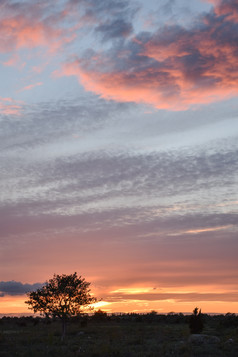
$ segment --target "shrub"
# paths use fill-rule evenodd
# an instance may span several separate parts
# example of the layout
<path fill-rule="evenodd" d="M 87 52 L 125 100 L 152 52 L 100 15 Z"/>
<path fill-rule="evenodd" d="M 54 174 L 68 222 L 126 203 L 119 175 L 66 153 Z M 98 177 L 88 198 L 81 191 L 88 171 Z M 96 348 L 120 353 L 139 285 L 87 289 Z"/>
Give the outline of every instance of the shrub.
<path fill-rule="evenodd" d="M 190 332 L 193 334 L 198 334 L 202 332 L 204 325 L 202 316 L 201 309 L 199 311 L 197 307 L 193 310 L 193 315 L 190 316 L 189 323 Z"/>

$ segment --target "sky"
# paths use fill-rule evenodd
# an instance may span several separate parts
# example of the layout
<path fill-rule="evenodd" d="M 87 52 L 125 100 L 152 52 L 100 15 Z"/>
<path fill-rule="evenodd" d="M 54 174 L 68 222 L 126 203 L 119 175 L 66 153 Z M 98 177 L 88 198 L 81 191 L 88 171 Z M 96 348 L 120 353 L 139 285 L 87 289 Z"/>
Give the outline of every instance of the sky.
<path fill-rule="evenodd" d="M 30 312 L 25 304 L 26 292 L 34 290 L 56 274 L 70 274 L 76 272 L 91 283 L 92 293 L 102 300 L 97 306 L 108 312 L 191 312 L 197 306 L 207 313 L 238 313 L 237 255 L 238 247 L 238 119 L 238 0 L 232 0 L 136 0 L 56 0 L 52 1 L 0 0 L 0 9 L 0 279 L 0 314 Z"/>

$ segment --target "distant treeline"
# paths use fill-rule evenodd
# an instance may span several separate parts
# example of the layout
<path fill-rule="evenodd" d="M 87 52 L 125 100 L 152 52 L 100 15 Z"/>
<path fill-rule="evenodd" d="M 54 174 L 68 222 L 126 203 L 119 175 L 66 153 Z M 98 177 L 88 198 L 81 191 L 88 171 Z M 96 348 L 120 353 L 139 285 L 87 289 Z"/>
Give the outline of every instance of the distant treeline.
<path fill-rule="evenodd" d="M 179 324 L 190 323 L 192 315 L 189 315 L 181 313 L 177 313 L 159 314 L 154 311 L 145 314 L 137 313 L 131 313 L 109 314 L 98 309 L 94 314 L 84 314 L 75 317 L 71 317 L 69 320 L 70 323 L 80 324 L 81 326 L 85 326 L 91 322 L 101 322 L 108 323 L 112 322 L 123 323 L 127 323 L 131 322 L 142 323 L 175 324 Z M 50 324 L 55 321 L 57 321 L 57 318 L 48 318 L 36 316 L 29 316 L 15 317 L 3 316 L 0 320 L 0 324 L 5 324 L 14 323 L 19 326 L 26 326 L 30 324 L 34 325 L 43 324 Z M 202 314 L 202 319 L 205 326 L 207 324 L 212 325 L 219 325 L 225 327 L 238 327 L 238 315 L 231 313 L 225 314 L 218 314 L 216 315 Z"/>

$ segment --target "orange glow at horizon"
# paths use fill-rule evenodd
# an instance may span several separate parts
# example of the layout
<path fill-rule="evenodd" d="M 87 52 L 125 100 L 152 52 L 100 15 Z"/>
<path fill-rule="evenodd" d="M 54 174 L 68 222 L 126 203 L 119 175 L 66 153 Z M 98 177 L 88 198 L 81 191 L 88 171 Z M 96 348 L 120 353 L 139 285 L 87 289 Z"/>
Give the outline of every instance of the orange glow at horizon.
<path fill-rule="evenodd" d="M 192 312 L 195 307 L 199 306 L 204 313 L 219 313 L 224 314 L 229 312 L 232 313 L 238 313 L 238 304 L 233 295 L 237 295 L 237 291 L 228 288 L 226 289 L 221 289 L 216 286 L 201 286 L 194 285 L 189 288 L 183 287 L 175 288 L 177 287 L 154 288 L 148 287 L 119 287 L 107 293 L 108 297 L 89 306 L 94 310 L 83 309 L 84 312 L 92 313 L 100 309 L 108 313 L 128 313 L 132 312 L 145 313 L 155 310 L 159 313 L 168 313 L 172 311 L 176 313 L 187 313 Z M 8 314 L 19 315 L 25 314 L 30 315 L 34 313 L 29 309 L 25 303 L 27 299 L 27 295 L 15 296 L 10 296 L 6 295 L 0 298 L 0 315 Z M 205 295 L 210 293 L 215 294 L 226 294 L 226 296 L 229 301 L 220 300 L 214 296 L 214 300 L 209 300 Z M 185 294 L 198 294 L 198 300 L 190 299 Z M 149 294 L 150 298 L 146 300 L 146 294 Z M 162 294 L 161 299 L 157 298 Z M 151 298 L 154 293 L 154 299 Z M 229 295 L 233 296 L 229 298 Z"/>
<path fill-rule="evenodd" d="M 2 297 L 0 297 L 0 315 L 5 314 L 20 314 L 25 313 L 29 314 L 32 313 L 28 309 L 25 303 L 25 302 L 27 298 L 26 296 L 19 295 L 21 296 L 10 296 L 6 295 Z"/>
<path fill-rule="evenodd" d="M 114 293 L 131 294 L 137 294 L 153 292 L 153 289 L 151 288 L 146 288 L 140 287 L 142 288 L 137 287 L 139 288 L 135 288 L 131 287 L 133 288 L 121 288 L 114 290 L 111 291 L 112 295 Z"/>
<path fill-rule="evenodd" d="M 223 314 L 230 313 L 238 313 L 238 302 L 210 301 L 196 301 L 186 302 L 176 301 L 175 299 L 155 300 L 151 301 L 145 300 L 136 300 L 138 299 L 130 300 L 125 299 L 122 301 L 104 301 L 94 304 L 93 310 L 84 310 L 84 312 L 92 313 L 99 309 L 109 313 L 132 313 L 130 312 L 146 313 L 154 310 L 160 313 L 168 313 L 172 311 L 176 313 L 191 313 L 196 306 L 201 308 L 203 313 L 219 313 Z M 33 315 L 32 311 L 28 309 L 25 303 L 26 297 L 19 296 L 21 297 L 8 297 L 0 298 L 0 316 L 5 315 Z"/>

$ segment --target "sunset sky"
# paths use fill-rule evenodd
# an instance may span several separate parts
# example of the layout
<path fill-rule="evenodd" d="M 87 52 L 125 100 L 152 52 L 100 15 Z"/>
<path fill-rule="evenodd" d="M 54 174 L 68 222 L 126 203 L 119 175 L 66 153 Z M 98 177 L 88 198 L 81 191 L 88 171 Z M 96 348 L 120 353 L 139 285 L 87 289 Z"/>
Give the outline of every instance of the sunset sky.
<path fill-rule="evenodd" d="M 213 313 L 238 312 L 238 92 L 238 0 L 51 0 L 1 0 L 0 5 L 0 302 L 0 314 L 29 312 L 25 293 L 35 289 L 55 274 L 70 274 L 76 272 L 91 283 L 92 292 L 101 299 L 100 308 L 108 312 L 145 312 L 155 310 L 160 313 L 177 312 L 191 312 L 197 305 L 204 312 Z"/>

